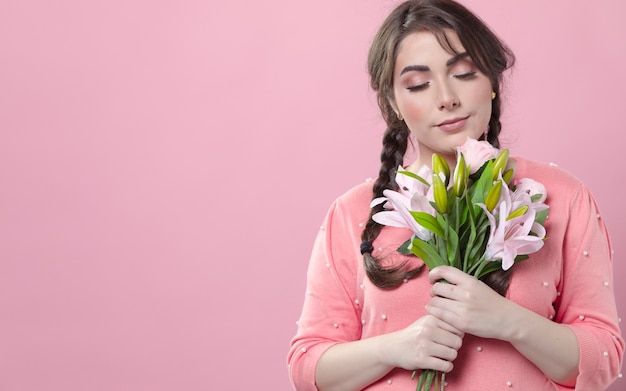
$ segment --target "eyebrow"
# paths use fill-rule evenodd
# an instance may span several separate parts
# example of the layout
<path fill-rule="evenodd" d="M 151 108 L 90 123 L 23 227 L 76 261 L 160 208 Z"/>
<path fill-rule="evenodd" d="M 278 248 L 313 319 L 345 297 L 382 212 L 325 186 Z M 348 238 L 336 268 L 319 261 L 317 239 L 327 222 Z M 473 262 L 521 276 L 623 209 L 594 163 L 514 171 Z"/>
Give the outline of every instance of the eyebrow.
<path fill-rule="evenodd" d="M 402 69 L 400 75 L 412 71 L 422 72 L 426 72 L 430 71 L 430 67 L 423 65 L 410 65 Z M 448 60 L 446 62 L 446 66 L 449 67 L 453 65 L 463 59 L 470 56 L 468 52 L 463 52 L 457 54 Z"/>

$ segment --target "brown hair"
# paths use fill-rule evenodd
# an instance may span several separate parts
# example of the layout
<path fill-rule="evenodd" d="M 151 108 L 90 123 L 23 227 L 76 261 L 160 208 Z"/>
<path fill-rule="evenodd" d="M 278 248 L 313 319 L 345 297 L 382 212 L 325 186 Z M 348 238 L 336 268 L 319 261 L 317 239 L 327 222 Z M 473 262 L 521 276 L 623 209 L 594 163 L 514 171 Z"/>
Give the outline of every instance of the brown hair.
<path fill-rule="evenodd" d="M 380 158 L 381 164 L 378 177 L 373 186 L 373 198 L 381 197 L 384 189 L 397 189 L 395 178 L 397 167 L 403 164 L 408 145 L 410 132 L 405 123 L 398 119 L 390 103 L 393 98 L 393 77 L 398 48 L 403 39 L 410 34 L 421 31 L 427 31 L 434 34 L 443 48 L 454 54 L 455 52 L 447 38 L 445 30 L 455 31 L 463 46 L 479 70 L 489 78 L 496 96 L 492 101 L 492 110 L 487 139 L 494 147 L 500 147 L 499 136 L 501 129 L 500 115 L 501 111 L 500 85 L 505 71 L 514 64 L 514 56 L 510 49 L 488 28 L 484 22 L 462 5 L 451 0 L 409 0 L 396 7 L 385 20 L 376 35 L 370 48 L 368 59 L 368 66 L 371 86 L 377 94 L 378 104 L 387 127 L 382 140 L 383 146 Z M 406 270 L 406 262 L 386 268 L 368 252 L 364 252 L 365 271 L 372 282 L 382 288 L 394 288 L 405 280 L 414 277 L 420 272 L 422 268 Z M 361 235 L 363 242 L 373 242 L 380 233 L 382 226 L 372 220 L 371 216 L 382 209 L 382 204 L 371 209 L 370 217 Z M 497 291 L 502 294 L 506 292 L 511 273 L 501 271 L 492 273 L 484 280 Z"/>

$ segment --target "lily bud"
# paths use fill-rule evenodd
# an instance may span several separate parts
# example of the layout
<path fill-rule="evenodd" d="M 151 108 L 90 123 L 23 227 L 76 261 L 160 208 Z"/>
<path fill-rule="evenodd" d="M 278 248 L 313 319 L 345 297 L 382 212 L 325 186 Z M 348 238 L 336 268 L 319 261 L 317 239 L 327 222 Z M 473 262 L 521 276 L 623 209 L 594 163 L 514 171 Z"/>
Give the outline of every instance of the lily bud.
<path fill-rule="evenodd" d="M 510 183 L 512 178 L 514 174 L 514 170 L 512 169 L 507 169 L 503 174 L 503 180 L 508 184 Z"/>
<path fill-rule="evenodd" d="M 438 155 L 433 153 L 432 158 L 432 169 L 435 174 L 438 174 L 443 173 L 444 175 L 446 184 L 448 183 L 450 175 L 450 169 L 448 164 L 446 160 Z"/>
<path fill-rule="evenodd" d="M 446 187 L 439 175 L 438 176 L 435 172 L 432 177 L 433 178 L 432 183 L 434 199 L 437 208 L 440 213 L 446 213 L 448 201 L 448 199 Z"/>
<path fill-rule="evenodd" d="M 508 162 L 509 154 L 509 149 L 505 149 L 500 152 L 494 163 L 493 170 L 493 180 L 496 180 L 504 170 L 505 169 Z"/>
<path fill-rule="evenodd" d="M 509 214 L 506 219 L 507 221 L 513 219 L 517 217 L 522 216 L 528 211 L 529 207 L 528 205 L 523 205 L 517 209 Z"/>
<path fill-rule="evenodd" d="M 487 195 L 485 202 L 485 207 L 486 207 L 488 211 L 492 211 L 494 209 L 498 202 L 500 198 L 502 185 L 502 181 L 497 181 L 494 186 L 490 189 Z"/>
<path fill-rule="evenodd" d="M 465 161 L 464 154 L 460 153 L 455 169 L 454 176 L 454 183 L 453 188 L 454 192 L 457 197 L 461 197 L 465 190 L 468 181 L 469 171 Z"/>

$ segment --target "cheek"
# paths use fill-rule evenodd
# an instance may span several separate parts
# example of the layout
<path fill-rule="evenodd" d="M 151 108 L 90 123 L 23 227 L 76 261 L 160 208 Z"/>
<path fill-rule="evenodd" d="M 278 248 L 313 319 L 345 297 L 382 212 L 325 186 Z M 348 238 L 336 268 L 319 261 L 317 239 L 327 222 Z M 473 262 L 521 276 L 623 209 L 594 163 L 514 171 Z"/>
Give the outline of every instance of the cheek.
<path fill-rule="evenodd" d="M 492 103 L 492 92 L 490 84 L 479 88 L 475 88 L 469 91 L 469 96 L 471 100 L 474 104 L 474 106 L 479 113 L 481 117 L 484 117 L 484 120 L 488 122 L 491 115 Z"/>
<path fill-rule="evenodd" d="M 478 104 L 487 104 L 487 103 L 491 104 L 491 100 L 492 90 L 489 82 L 481 83 L 481 85 L 475 88 L 471 88 L 468 92 L 472 100 Z"/>
<path fill-rule="evenodd" d="M 424 120 L 429 112 L 427 102 L 422 100 L 413 98 L 414 99 L 403 99 L 400 101 L 398 101 L 398 107 L 401 112 L 407 123 L 416 123 Z"/>
<path fill-rule="evenodd" d="M 414 122 L 418 122 L 424 119 L 425 115 L 425 111 L 424 108 L 418 105 L 406 105 L 404 111 L 403 110 L 403 115 L 407 121 Z"/>
<path fill-rule="evenodd" d="M 477 75 L 476 79 L 466 83 L 460 83 L 460 87 L 462 90 L 465 98 L 470 100 L 474 104 L 479 104 L 489 102 L 491 102 L 492 88 L 491 82 L 488 77 L 483 74 L 479 72 Z"/>

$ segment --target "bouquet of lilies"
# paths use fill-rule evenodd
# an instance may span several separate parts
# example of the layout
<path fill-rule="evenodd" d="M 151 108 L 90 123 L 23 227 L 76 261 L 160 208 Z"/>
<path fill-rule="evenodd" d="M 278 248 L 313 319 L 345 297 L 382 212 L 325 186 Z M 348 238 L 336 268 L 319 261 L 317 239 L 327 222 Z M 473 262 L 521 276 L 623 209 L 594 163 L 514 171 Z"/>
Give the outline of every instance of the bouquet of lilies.
<path fill-rule="evenodd" d="M 452 175 L 446 160 L 434 153 L 432 157 L 432 167 L 422 166 L 416 174 L 400 167 L 396 175 L 397 191 L 388 189 L 383 191 L 383 196 L 372 201 L 371 207 L 384 203 L 384 210 L 375 214 L 372 219 L 380 224 L 411 229 L 413 236 L 397 250 L 403 253 L 417 255 L 430 270 L 441 265 L 453 266 L 479 279 L 499 269 L 507 270 L 516 262 L 527 259 L 529 255 L 541 249 L 546 236 L 544 224 L 548 211 L 545 186 L 527 177 L 513 182 L 514 170 L 508 166 L 509 151 L 505 149 L 501 151 L 487 142 L 468 138 L 466 143 L 457 148 L 456 166 Z M 417 391 L 443 388 L 445 380 L 444 374 L 433 370 L 422 370 L 418 379 Z"/>

